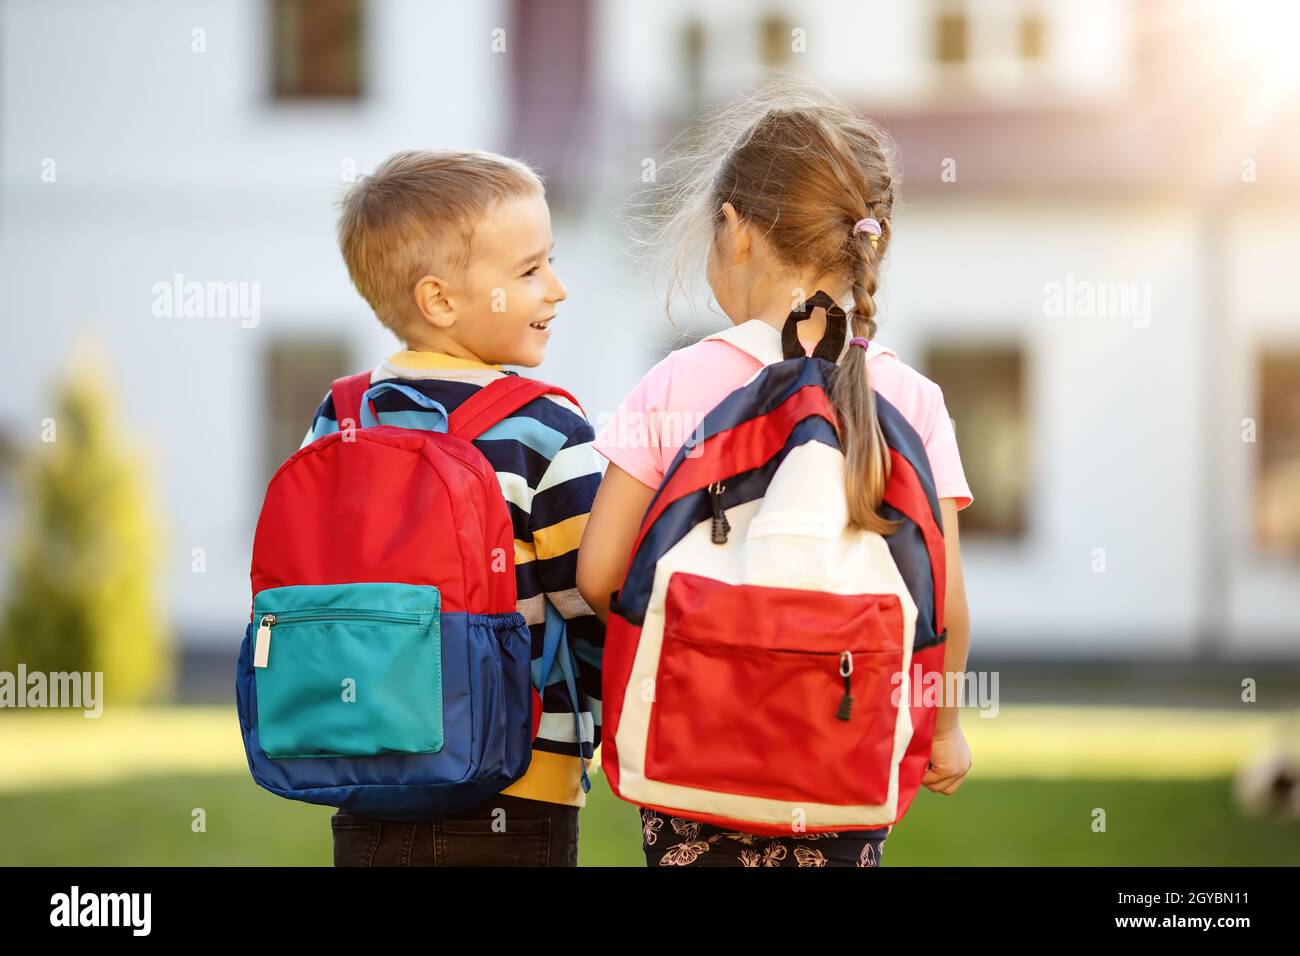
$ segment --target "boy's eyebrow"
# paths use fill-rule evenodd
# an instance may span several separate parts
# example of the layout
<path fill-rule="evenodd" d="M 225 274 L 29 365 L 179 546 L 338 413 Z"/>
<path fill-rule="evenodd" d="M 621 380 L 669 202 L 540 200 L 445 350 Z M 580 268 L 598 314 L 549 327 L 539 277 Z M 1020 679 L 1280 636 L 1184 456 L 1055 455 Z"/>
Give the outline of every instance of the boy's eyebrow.
<path fill-rule="evenodd" d="M 520 268 L 530 262 L 545 256 L 550 252 L 554 250 L 554 243 L 552 243 L 548 250 L 541 252 L 532 254 L 521 259 L 514 268 L 516 269 Z"/>

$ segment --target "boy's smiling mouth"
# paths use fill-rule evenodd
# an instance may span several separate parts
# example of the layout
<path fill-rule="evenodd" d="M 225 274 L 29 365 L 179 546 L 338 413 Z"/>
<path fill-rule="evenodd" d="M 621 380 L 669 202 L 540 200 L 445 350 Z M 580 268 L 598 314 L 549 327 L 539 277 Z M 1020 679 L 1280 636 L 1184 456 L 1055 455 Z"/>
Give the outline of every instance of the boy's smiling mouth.
<path fill-rule="evenodd" d="M 550 323 L 554 318 L 553 314 L 552 316 L 546 318 L 529 324 L 531 327 L 540 331 L 548 331 L 548 327 Z"/>

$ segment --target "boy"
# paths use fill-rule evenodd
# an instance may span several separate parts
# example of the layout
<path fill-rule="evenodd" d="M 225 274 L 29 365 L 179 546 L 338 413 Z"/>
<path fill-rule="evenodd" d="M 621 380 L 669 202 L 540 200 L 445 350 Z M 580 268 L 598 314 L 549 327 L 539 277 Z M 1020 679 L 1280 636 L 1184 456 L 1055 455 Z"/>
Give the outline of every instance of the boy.
<path fill-rule="evenodd" d="M 484 385 L 507 374 L 502 364 L 533 367 L 541 363 L 558 304 L 568 292 L 551 267 L 552 227 L 541 181 L 528 166 L 504 157 L 474 150 L 397 153 L 352 188 L 341 204 L 339 243 L 353 283 L 380 320 L 406 345 L 375 368 L 370 382 L 397 379 L 451 411 Z M 514 525 L 518 610 L 531 628 L 534 662 L 541 657 L 547 600 L 564 619 L 577 671 L 582 741 L 558 662 L 542 693 L 543 713 L 528 772 L 499 795 L 461 814 L 421 822 L 389 821 L 341 811 L 332 817 L 335 865 L 577 865 L 578 809 L 585 804 L 580 757 L 591 759 L 600 738 L 600 661 L 605 629 L 575 589 L 577 547 L 602 474 L 591 445 L 595 432 L 577 407 L 559 396 L 547 395 L 528 404 L 474 441 L 497 473 Z M 403 393 L 392 389 L 373 400 L 379 423 L 409 427 L 425 409 Z M 303 445 L 339 428 L 331 396 L 320 405 Z"/>

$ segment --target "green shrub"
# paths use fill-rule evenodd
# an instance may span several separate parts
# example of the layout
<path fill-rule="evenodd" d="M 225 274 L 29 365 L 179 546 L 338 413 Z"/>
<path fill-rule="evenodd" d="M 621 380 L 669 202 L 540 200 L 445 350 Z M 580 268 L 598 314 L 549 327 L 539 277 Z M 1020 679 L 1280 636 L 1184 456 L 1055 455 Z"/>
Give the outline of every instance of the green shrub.
<path fill-rule="evenodd" d="M 0 622 L 0 669 L 14 672 L 21 661 L 29 672 L 103 671 L 106 702 L 133 702 L 158 698 L 170 692 L 174 675 L 175 653 L 156 598 L 157 532 L 140 457 L 114 426 L 114 398 L 101 371 L 103 360 L 84 357 L 74 361 L 56 388 L 54 414 L 41 422 L 41 439 L 20 465 L 21 511 L 24 523 L 15 540 L 7 607 Z"/>

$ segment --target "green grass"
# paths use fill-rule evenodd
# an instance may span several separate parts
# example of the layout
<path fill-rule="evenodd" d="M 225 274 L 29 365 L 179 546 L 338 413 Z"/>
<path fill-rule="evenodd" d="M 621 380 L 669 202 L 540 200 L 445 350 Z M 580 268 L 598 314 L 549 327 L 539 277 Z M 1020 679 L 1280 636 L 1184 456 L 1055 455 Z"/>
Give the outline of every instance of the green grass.
<path fill-rule="evenodd" d="M 1275 865 L 1300 863 L 1300 828 L 1241 818 L 1232 807 L 1228 780 L 1114 780 L 1088 778 L 1057 780 L 1012 779 L 968 780 L 952 798 L 921 791 L 903 824 L 896 827 L 885 847 L 884 865 Z M 331 861 L 330 809 L 287 801 L 259 789 L 245 776 L 160 776 L 79 789 L 0 793 L 0 863 L 40 865 L 329 865 Z M 642 865 L 639 820 L 635 808 L 612 797 L 603 779 L 597 779 L 581 819 L 581 861 L 590 866 Z M 1106 810 L 1106 833 L 1092 832 L 1092 812 L 1097 806 Z M 198 807 L 206 812 L 206 832 L 191 831 L 191 812 Z"/>
<path fill-rule="evenodd" d="M 884 865 L 1101 866 L 1158 866 L 1295 865 L 1300 862 L 1300 826 L 1242 817 L 1233 804 L 1230 778 L 1157 780 L 1087 778 L 1071 780 L 1006 779 L 966 781 L 951 798 L 921 791 L 902 824 L 894 828 L 883 853 Z M 1105 810 L 1105 832 L 1093 831 L 1094 809 Z"/>
<path fill-rule="evenodd" d="M 923 790 L 884 848 L 884 865 L 1247 865 L 1300 864 L 1300 827 L 1241 818 L 1230 799 L 1230 779 L 1245 760 L 1289 738 L 1285 714 L 1262 711 L 1006 706 L 996 718 L 962 717 L 976 765 L 956 795 L 945 798 Z M 0 864 L 75 865 L 330 865 L 332 853 L 329 809 L 285 800 L 256 787 L 248 772 L 232 707 L 117 708 L 92 721 L 66 712 L 8 712 L 0 716 Z M 597 774 L 581 822 L 581 861 L 586 865 L 642 865 L 639 818 L 635 808 L 613 797 L 603 776 Z M 1095 807 L 1106 812 L 1106 833 L 1091 829 Z M 194 809 L 205 811 L 206 832 L 192 832 Z"/>

